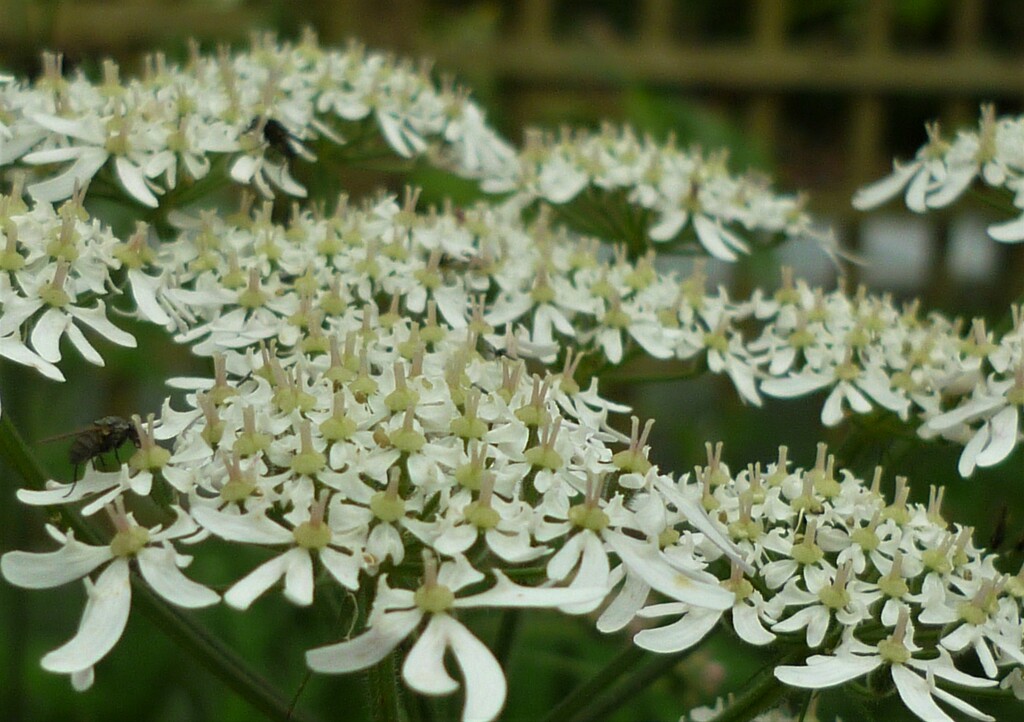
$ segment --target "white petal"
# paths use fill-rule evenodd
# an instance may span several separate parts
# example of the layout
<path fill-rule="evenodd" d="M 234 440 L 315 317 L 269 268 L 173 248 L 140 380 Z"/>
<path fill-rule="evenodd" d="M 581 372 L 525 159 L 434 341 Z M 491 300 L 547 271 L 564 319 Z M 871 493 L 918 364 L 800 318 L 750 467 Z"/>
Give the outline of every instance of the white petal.
<path fill-rule="evenodd" d="M 546 567 L 546 573 L 549 579 L 556 580 L 561 580 L 567 577 L 577 564 L 581 554 L 584 540 L 581 533 L 573 536 L 550 558 Z"/>
<path fill-rule="evenodd" d="M 939 707 L 932 697 L 928 682 L 903 665 L 894 665 L 891 670 L 892 676 L 900 696 L 909 710 L 926 722 L 953 722 L 952 718 Z"/>
<path fill-rule="evenodd" d="M 958 471 L 963 478 L 969 477 L 973 472 L 977 465 L 977 457 L 987 444 L 989 439 L 990 427 L 988 424 L 983 424 L 965 446 L 958 463 Z"/>
<path fill-rule="evenodd" d="M 776 635 L 765 629 L 755 608 L 747 603 L 739 603 L 732 608 L 732 620 L 734 629 L 739 637 L 748 643 L 760 646 L 768 644 L 775 640 Z"/>
<path fill-rule="evenodd" d="M 187 608 L 197 608 L 216 604 L 220 599 L 219 595 L 206 587 L 186 577 L 177 566 L 173 547 L 145 547 L 137 555 L 140 572 L 150 586 L 161 596 L 176 605 Z"/>
<path fill-rule="evenodd" d="M 405 611 L 389 612 L 375 619 L 373 627 L 351 640 L 316 648 L 306 652 L 306 663 L 312 670 L 323 673 L 345 673 L 367 668 L 377 663 L 395 649 L 398 645 L 419 623 L 424 613 L 419 608 Z"/>
<path fill-rule="evenodd" d="M 629 328 L 629 333 L 643 348 L 649 354 L 654 358 L 665 359 L 671 358 L 674 354 L 673 348 L 665 342 L 665 331 L 660 325 L 653 324 L 634 325 Z"/>
<path fill-rule="evenodd" d="M 444 656 L 448 645 L 447 630 L 444 620 L 451 620 L 447 614 L 437 614 L 432 616 L 426 627 L 407 656 L 402 668 L 402 676 L 411 688 L 423 694 L 436 696 L 450 694 L 457 690 L 459 685 L 447 672 L 444 665 Z"/>
<path fill-rule="evenodd" d="M 696 644 L 708 634 L 717 624 L 721 616 L 721 612 L 697 608 L 671 624 L 656 628 L 643 630 L 634 635 L 634 643 L 641 648 L 657 653 L 672 653 L 682 651 Z"/>
<path fill-rule="evenodd" d="M 762 406 L 762 400 L 758 393 L 755 381 L 755 374 L 753 368 L 748 364 L 741 362 L 732 357 L 727 364 L 727 373 L 736 388 L 742 399 L 756 406 Z"/>
<path fill-rule="evenodd" d="M 52 380 L 63 382 L 65 378 L 58 368 L 32 351 L 19 339 L 13 336 L 0 338 L 0 356 L 11 360 L 15 362 L 35 369 L 48 378 Z"/>
<path fill-rule="evenodd" d="M 513 607 L 517 608 L 536 607 L 541 608 L 599 601 L 607 595 L 606 586 L 596 586 L 589 588 L 523 587 L 512 582 L 501 572 L 495 568 L 492 572 L 497 580 L 497 584 L 489 590 L 471 596 L 456 598 L 454 606 L 458 608 L 491 607 Z"/>
<path fill-rule="evenodd" d="M 776 678 L 788 685 L 805 688 L 823 688 L 838 685 L 865 675 L 869 673 L 881 665 L 881 658 L 877 656 L 857 656 L 853 655 L 827 656 L 816 655 L 809 658 L 806 665 L 794 666 L 785 665 L 777 667 L 774 672 Z"/>
<path fill-rule="evenodd" d="M 122 155 L 115 158 L 115 167 L 122 184 L 129 194 L 141 203 L 152 208 L 158 207 L 159 202 L 146 183 L 141 169 Z"/>
<path fill-rule="evenodd" d="M 629 539 L 623 535 L 615 533 L 605 533 L 605 540 L 631 572 L 642 578 L 648 585 L 672 598 L 700 607 L 722 610 L 727 609 L 733 605 L 735 598 L 734 594 L 719 586 L 697 581 L 672 567 L 661 555 L 658 549 L 654 545 Z"/>
<path fill-rule="evenodd" d="M 945 690 L 936 686 L 932 688 L 932 694 L 936 697 L 962 712 L 975 719 L 982 720 L 986 722 L 995 722 L 995 718 L 987 714 L 982 712 L 968 703 L 956 697 L 952 694 Z"/>
<path fill-rule="evenodd" d="M 916 174 L 911 180 L 907 188 L 905 196 L 905 201 L 908 208 L 916 213 L 925 213 L 927 209 L 925 198 L 931 183 L 931 174 L 925 170 Z"/>
<path fill-rule="evenodd" d="M 948 411 L 930 418 L 925 425 L 930 429 L 941 431 L 947 430 L 977 418 L 997 409 L 1005 402 L 1000 396 L 986 396 L 963 403 Z"/>
<path fill-rule="evenodd" d="M 73 317 L 97 332 L 113 343 L 124 347 L 135 348 L 137 344 L 135 338 L 129 333 L 115 326 L 105 315 L 105 304 L 99 300 L 94 308 L 69 307 L 68 311 Z"/>
<path fill-rule="evenodd" d="M 83 118 L 68 118 L 42 113 L 29 113 L 30 119 L 41 127 L 58 134 L 85 141 L 94 145 L 101 145 L 105 140 L 105 135 L 98 124 L 90 124 Z"/>
<path fill-rule="evenodd" d="M 857 413 L 866 414 L 872 410 L 872 406 L 870 402 L 860 391 L 854 384 L 847 382 L 843 385 L 843 391 L 852 409 Z"/>
<path fill-rule="evenodd" d="M 622 359 L 623 353 L 621 333 L 618 329 L 612 328 L 604 328 L 598 333 L 597 340 L 598 344 L 602 347 L 606 357 L 611 364 L 618 364 Z"/>
<path fill-rule="evenodd" d="M 398 565 L 404 558 L 405 548 L 400 534 L 393 524 L 387 523 L 377 523 L 372 529 L 366 543 L 366 550 L 380 562 L 389 557 Z"/>
<path fill-rule="evenodd" d="M 656 483 L 658 491 L 685 517 L 687 522 L 698 531 L 702 533 L 731 560 L 739 564 L 747 574 L 754 574 L 753 567 L 744 559 L 740 550 L 733 541 L 726 536 L 709 516 L 705 509 L 684 496 L 680 492 L 664 481 L 658 480 Z M 688 601 L 683 598 L 679 601 Z"/>
<path fill-rule="evenodd" d="M 285 583 L 284 596 L 297 605 L 306 606 L 312 604 L 314 591 L 313 567 L 310 552 L 303 548 L 295 548 L 285 553 L 282 557 L 287 559 L 288 563 L 285 575 Z"/>
<path fill-rule="evenodd" d="M 1010 243 L 1017 242 L 1024 240 L 1024 214 L 1012 220 L 990 225 L 987 229 L 989 235 L 994 239 L 998 241 Z"/>
<path fill-rule="evenodd" d="M 463 677 L 465 685 L 465 704 L 462 716 L 462 722 L 488 722 L 497 717 L 504 705 L 507 692 L 507 685 L 502 669 L 488 648 L 483 644 L 468 630 L 454 619 L 446 616 L 442 618 L 449 644 Z"/>
<path fill-rule="evenodd" d="M 651 590 L 650 586 L 639 577 L 634 574 L 626 573 L 626 578 L 621 589 L 614 599 L 602 613 L 596 623 L 597 629 L 603 633 L 610 633 L 618 631 L 623 628 L 635 617 L 637 612 L 647 599 Z"/>
<path fill-rule="evenodd" d="M 726 261 L 732 261 L 736 260 L 736 255 L 727 245 L 722 236 L 723 229 L 703 215 L 694 215 L 693 224 L 700 242 L 709 253 L 716 258 Z"/>
<path fill-rule="evenodd" d="M 295 540 L 292 532 L 266 517 L 265 513 L 257 512 L 242 515 L 224 513 L 208 507 L 198 506 L 192 510 L 192 517 L 202 526 L 225 540 L 259 544 L 290 544 Z"/>
<path fill-rule="evenodd" d="M 934 676 L 948 681 L 954 684 L 967 687 L 984 688 L 994 687 L 998 683 L 996 680 L 973 676 L 957 669 L 954 665 L 951 657 L 945 649 L 939 648 L 940 658 L 926 661 L 911 659 L 907 664 L 912 667 L 928 672 Z"/>
<path fill-rule="evenodd" d="M 926 203 L 929 208 L 943 208 L 958 198 L 972 182 L 977 174 L 977 168 L 973 166 L 962 166 L 954 169 L 946 176 L 939 188 L 927 195 Z"/>
<path fill-rule="evenodd" d="M 413 153 L 412 149 L 405 141 L 400 125 L 400 121 L 390 114 L 379 111 L 376 115 L 379 125 L 388 144 L 400 155 L 406 158 L 412 157 Z"/>
<path fill-rule="evenodd" d="M 648 234 L 653 241 L 666 241 L 675 237 L 682 229 L 685 225 L 688 219 L 688 212 L 678 209 L 671 209 L 664 212 L 658 220 L 653 224 L 649 228 Z"/>
<path fill-rule="evenodd" d="M 846 389 L 852 389 L 851 385 L 840 382 L 830 393 L 822 407 L 821 418 L 823 424 L 828 427 L 832 427 L 840 423 L 843 419 L 843 401 L 847 398 Z M 857 394 L 862 401 L 864 397 Z"/>
<path fill-rule="evenodd" d="M 61 355 L 59 347 L 60 338 L 70 324 L 70 318 L 59 310 L 55 308 L 49 308 L 35 324 L 30 337 L 32 347 L 44 360 L 55 363 L 61 359 Z"/>
<path fill-rule="evenodd" d="M 34 165 L 61 163 L 81 157 L 84 148 L 81 146 L 63 146 L 65 147 L 49 148 L 25 154 L 22 158 L 23 162 Z"/>
<path fill-rule="evenodd" d="M 521 528 L 513 533 L 507 533 L 500 529 L 492 529 L 487 531 L 485 536 L 488 547 L 503 560 L 514 563 L 520 563 L 535 560 L 549 553 L 545 546 L 533 546 L 531 536 L 527 530 Z"/>
<path fill-rule="evenodd" d="M 69 340 L 72 344 L 87 361 L 95 365 L 100 366 L 104 365 L 102 358 L 89 341 L 85 337 L 81 330 L 74 323 L 67 323 L 66 332 Z"/>
<path fill-rule="evenodd" d="M 337 581 L 347 588 L 353 590 L 358 589 L 358 577 L 360 569 L 360 560 L 358 555 L 343 553 L 328 546 L 319 551 L 319 557 L 324 566 Z"/>
<path fill-rule="evenodd" d="M 126 625 L 130 609 L 131 595 L 128 562 L 123 559 L 118 559 L 105 569 L 94 584 L 88 587 L 88 598 L 77 634 L 63 646 L 45 655 L 41 661 L 42 667 L 49 671 L 59 673 L 74 673 L 91 667 L 109 652 L 119 639 Z"/>
<path fill-rule="evenodd" d="M 478 583 L 484 579 L 485 575 L 473 567 L 466 557 L 460 555 L 455 557 L 450 561 L 444 563 L 438 573 L 438 582 L 454 592 L 458 591 L 465 587 Z"/>
<path fill-rule="evenodd" d="M 982 467 L 992 466 L 1004 460 L 1013 450 L 1016 445 L 1018 436 L 1020 407 L 1015 404 L 1011 404 L 998 413 L 987 422 L 990 427 L 990 434 L 988 442 L 976 458 L 977 464 Z"/>
<path fill-rule="evenodd" d="M 909 180 L 920 168 L 919 162 L 907 165 L 895 167 L 893 173 L 856 191 L 852 200 L 853 207 L 858 210 L 868 210 L 883 203 L 899 193 Z"/>
<path fill-rule="evenodd" d="M 236 609 L 245 610 L 251 605 L 253 601 L 273 585 L 287 572 L 291 561 L 286 553 L 272 558 L 258 567 L 233 585 L 224 595 L 225 602 Z"/>
<path fill-rule="evenodd" d="M 75 162 L 61 174 L 50 179 L 29 185 L 27 190 L 34 199 L 41 201 L 52 202 L 62 200 L 71 196 L 76 185 L 83 188 L 106 161 L 108 154 L 101 148 L 89 148 L 83 150 Z"/>
<path fill-rule="evenodd" d="M 48 553 L 33 553 L 21 551 L 7 552 L 0 560 L 0 571 L 9 582 L 21 587 L 35 589 L 56 587 L 85 576 L 113 557 L 109 547 L 90 546 L 70 538 L 60 550 Z"/>
<path fill-rule="evenodd" d="M 588 601 L 568 602 L 558 606 L 561 611 L 571 614 L 587 613 L 597 608 L 610 587 L 609 579 L 610 567 L 609 561 L 601 540 L 596 534 L 589 532 L 581 532 L 578 536 L 583 538 L 581 553 L 576 573 L 568 587 L 587 596 Z"/>
<path fill-rule="evenodd" d="M 830 385 L 831 379 L 824 375 L 800 374 L 782 378 L 767 378 L 761 384 L 761 391 L 767 395 L 779 398 L 793 398 L 805 395 Z"/>
<path fill-rule="evenodd" d="M 161 281 L 160 277 L 150 276 L 139 269 L 128 269 L 128 276 L 133 296 L 141 316 L 152 323 L 162 326 L 170 324 L 172 320 L 158 303 L 157 298 L 157 291 L 160 287 Z"/>
<path fill-rule="evenodd" d="M 288 194 L 297 197 L 302 198 L 306 197 L 307 193 L 306 189 L 302 186 L 292 177 L 286 164 L 276 166 L 265 162 L 263 166 L 263 173 L 277 186 L 283 191 Z"/>
<path fill-rule="evenodd" d="M 82 692 L 87 690 L 93 685 L 95 678 L 94 667 L 91 667 L 71 673 L 71 681 L 73 689 L 77 692 Z"/>
<path fill-rule="evenodd" d="M 233 180 L 241 184 L 249 184 L 258 167 L 258 162 L 255 157 L 248 155 L 242 155 L 233 163 L 230 171 L 230 175 Z"/>

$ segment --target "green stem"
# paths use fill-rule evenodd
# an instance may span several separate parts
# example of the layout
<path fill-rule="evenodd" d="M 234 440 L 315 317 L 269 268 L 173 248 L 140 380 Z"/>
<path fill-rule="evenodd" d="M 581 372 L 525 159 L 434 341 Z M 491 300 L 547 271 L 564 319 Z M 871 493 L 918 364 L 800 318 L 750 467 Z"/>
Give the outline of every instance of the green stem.
<path fill-rule="evenodd" d="M 226 647 L 205 628 L 170 605 L 149 588 L 137 574 L 132 573 L 133 601 L 151 621 L 208 670 L 269 719 L 285 721 L 300 722 L 311 718 L 292 709 L 293 702 L 279 694 L 266 679 L 256 673 L 237 653 Z"/>
<path fill-rule="evenodd" d="M 387 654 L 380 662 L 368 670 L 367 676 L 368 680 L 369 704 L 371 716 L 374 722 L 403 722 L 407 717 L 403 714 L 401 693 L 398 686 L 398 680 L 396 658 L 396 652 Z"/>
<path fill-rule="evenodd" d="M 133 569 L 131 576 L 133 591 L 133 604 L 175 642 L 250 704 L 270 719 L 302 722 L 311 718 L 292 712 L 292 702 L 281 695 L 265 680 L 248 667 L 243 659 L 232 650 L 226 647 L 203 627 L 158 596 Z M 7 413 L 0 418 L 0 458 L 20 475 L 29 489 L 44 490 L 47 476 L 31 453 Z M 106 543 L 94 527 L 62 506 L 52 508 L 80 541 L 95 545 L 102 545 Z"/>
<path fill-rule="evenodd" d="M 807 650 L 797 650 L 786 655 L 766 666 L 743 686 L 743 692 L 724 710 L 713 718 L 712 722 L 746 722 L 753 719 L 758 714 L 776 704 L 781 698 L 792 690 L 774 677 L 774 670 L 778 665 L 798 663 L 804 660 L 808 654 Z"/>
<path fill-rule="evenodd" d="M 573 722 L 599 722 L 606 719 L 616 710 L 632 701 L 645 689 L 664 675 L 692 652 L 692 648 L 679 653 L 662 655 L 641 652 L 647 658 L 622 671 L 611 684 L 603 686 L 594 696 L 581 705 L 569 719 Z"/>
<path fill-rule="evenodd" d="M 522 620 L 522 612 L 517 609 L 507 609 L 502 612 L 500 625 L 494 645 L 493 652 L 500 666 L 504 669 L 508 669 L 508 662 L 512 652 L 516 636 Z"/>
<path fill-rule="evenodd" d="M 990 189 L 983 190 L 977 187 L 970 187 L 968 191 L 967 195 L 973 198 L 1007 216 L 1015 216 L 1019 214 L 1019 209 L 1014 206 L 1012 202 L 1012 197 L 1006 192 L 994 192 Z"/>
<path fill-rule="evenodd" d="M 26 483 L 29 488 L 36 490 L 43 490 L 47 476 L 33 456 L 29 453 L 28 448 L 10 419 L 9 413 L 0 417 L 0 458 L 14 470 Z"/>
<path fill-rule="evenodd" d="M 589 702 L 599 695 L 601 691 L 606 690 L 617 680 L 621 678 L 641 660 L 647 653 L 629 642 L 609 664 L 596 675 L 578 687 L 552 709 L 544 719 L 544 722 L 563 722 L 570 719 L 578 720 L 577 712 L 585 710 Z"/>

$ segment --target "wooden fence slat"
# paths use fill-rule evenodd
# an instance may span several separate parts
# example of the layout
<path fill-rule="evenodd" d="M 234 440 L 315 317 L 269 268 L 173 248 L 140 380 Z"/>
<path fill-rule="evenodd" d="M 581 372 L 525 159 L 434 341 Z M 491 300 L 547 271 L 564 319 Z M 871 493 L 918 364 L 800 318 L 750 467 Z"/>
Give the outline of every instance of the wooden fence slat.
<path fill-rule="evenodd" d="M 435 54 L 439 62 L 452 67 L 470 67 L 523 82 L 620 84 L 623 74 L 608 73 L 608 67 L 628 67 L 630 81 L 735 89 L 789 91 L 874 92 L 916 94 L 995 93 L 1005 95 L 1024 95 L 1024 72 L 1021 60 L 996 57 L 978 52 L 969 57 L 950 57 L 938 54 L 888 55 L 843 55 L 816 49 L 787 49 L 775 55 L 769 65 L 746 46 L 687 48 L 603 47 L 601 63 L 594 62 L 594 48 L 580 43 L 528 44 L 497 42 L 485 52 L 440 46 Z"/>

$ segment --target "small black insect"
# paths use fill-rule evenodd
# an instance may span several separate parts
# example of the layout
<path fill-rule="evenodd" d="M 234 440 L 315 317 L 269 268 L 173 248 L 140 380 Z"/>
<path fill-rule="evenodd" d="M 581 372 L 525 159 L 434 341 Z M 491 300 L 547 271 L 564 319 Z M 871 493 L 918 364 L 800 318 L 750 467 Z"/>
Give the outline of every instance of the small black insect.
<path fill-rule="evenodd" d="M 295 150 L 292 146 L 293 135 L 278 121 L 271 118 L 264 123 L 263 134 L 264 138 L 268 144 L 289 159 L 294 158 L 296 154 Z"/>
<path fill-rule="evenodd" d="M 68 495 L 72 492 L 78 479 L 78 467 L 107 453 L 112 452 L 120 465 L 118 450 L 125 442 L 130 441 L 136 448 L 140 448 L 140 439 L 133 423 L 119 416 L 107 416 L 96 420 L 86 428 L 44 439 L 44 443 L 71 437 L 75 437 L 68 451 L 68 460 L 73 466 L 73 483 Z"/>
<path fill-rule="evenodd" d="M 267 145 L 289 161 L 298 156 L 308 160 L 316 159 L 311 152 L 302 144 L 301 140 L 289 131 L 286 126 L 276 119 L 257 115 L 249 125 L 247 132 L 260 131 L 262 125 L 261 135 Z"/>

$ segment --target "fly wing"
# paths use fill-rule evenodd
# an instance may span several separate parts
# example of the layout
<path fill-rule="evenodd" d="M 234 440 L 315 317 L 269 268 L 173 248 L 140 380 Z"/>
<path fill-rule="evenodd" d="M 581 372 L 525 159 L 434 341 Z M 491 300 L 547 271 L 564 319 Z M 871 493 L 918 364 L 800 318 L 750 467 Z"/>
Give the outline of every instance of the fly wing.
<path fill-rule="evenodd" d="M 44 438 L 34 442 L 37 444 L 43 444 L 55 442 L 61 440 L 99 431 L 103 433 L 103 427 L 94 424 L 89 426 L 84 427 L 71 431 Z"/>

